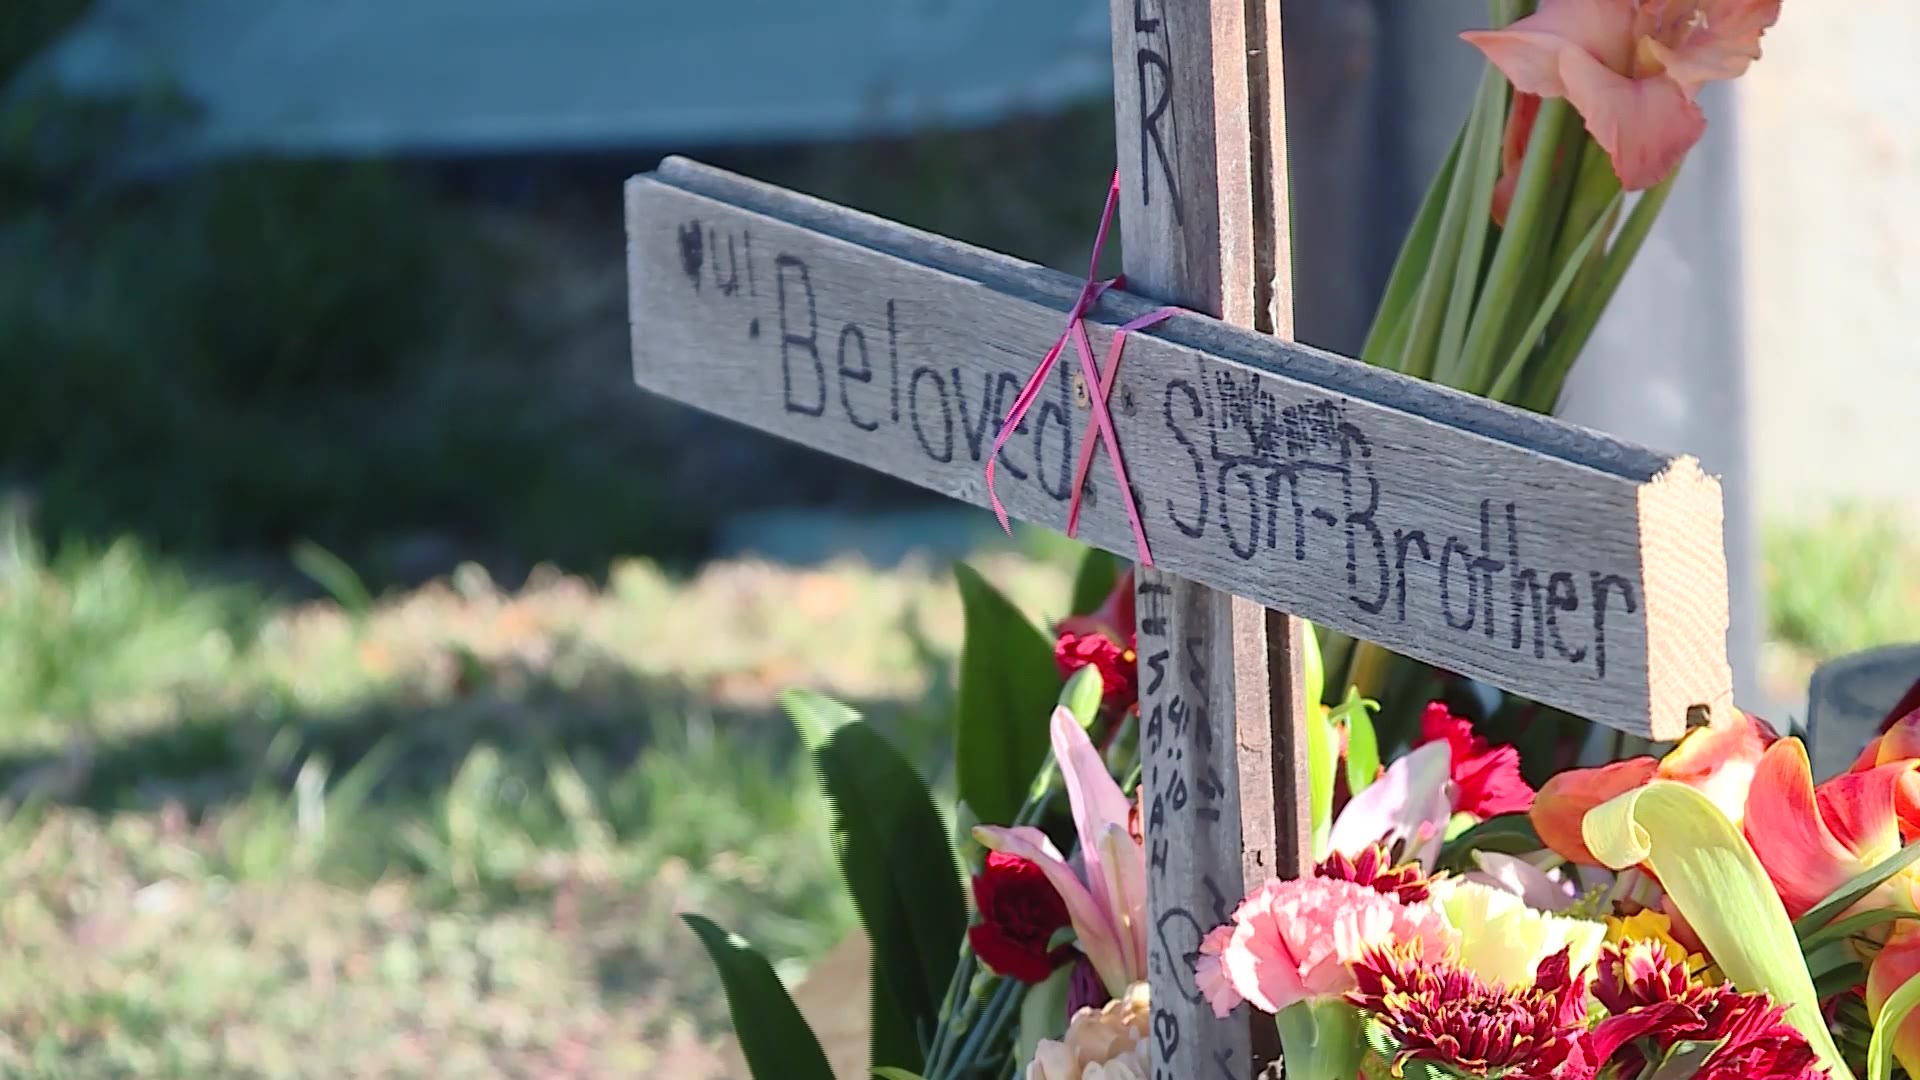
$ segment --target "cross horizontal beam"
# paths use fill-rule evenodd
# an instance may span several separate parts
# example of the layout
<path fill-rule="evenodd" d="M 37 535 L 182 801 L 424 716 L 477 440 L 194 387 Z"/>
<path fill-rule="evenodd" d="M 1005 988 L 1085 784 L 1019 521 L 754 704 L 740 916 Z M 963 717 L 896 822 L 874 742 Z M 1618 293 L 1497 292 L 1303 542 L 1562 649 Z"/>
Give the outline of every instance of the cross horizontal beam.
<path fill-rule="evenodd" d="M 1110 403 L 1156 565 L 1169 571 L 1635 734 L 1664 741 L 1731 704 L 1720 486 L 1692 461 L 1195 315 L 1131 336 Z M 626 185 L 633 350 L 637 383 L 653 391 L 975 504 L 987 504 L 983 469 L 1005 409 L 1059 332 L 1082 283 L 1065 275 L 675 158 Z M 998 462 L 996 490 L 1012 516 L 1055 529 L 1065 527 L 1073 470 L 1089 414 L 1075 364 L 1062 364 Z M 1135 546 L 1110 470 L 1098 462 L 1090 475 L 1079 531 L 1087 542 L 1130 556 Z M 1088 319 L 1096 351 L 1103 356 L 1113 327 L 1154 305 L 1111 290 Z"/>

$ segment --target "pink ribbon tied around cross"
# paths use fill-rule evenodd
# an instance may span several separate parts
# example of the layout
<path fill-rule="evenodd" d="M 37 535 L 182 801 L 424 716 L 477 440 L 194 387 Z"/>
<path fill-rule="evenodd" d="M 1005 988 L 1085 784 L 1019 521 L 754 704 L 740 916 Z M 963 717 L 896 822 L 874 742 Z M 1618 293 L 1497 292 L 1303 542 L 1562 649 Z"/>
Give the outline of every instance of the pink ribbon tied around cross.
<path fill-rule="evenodd" d="M 1134 537 L 1141 565 L 1153 566 L 1150 549 L 1122 457 L 1107 401 L 1113 385 L 1127 335 L 1182 313 L 1177 307 L 1162 307 L 1115 328 L 1104 370 L 1097 369 L 1083 317 L 1108 289 L 1124 286 L 1124 274 L 1105 281 L 1096 280 L 1097 269 L 1119 195 L 1119 172 L 1115 171 L 1092 251 L 1086 283 L 1068 314 L 1066 328 L 1038 365 L 1015 400 L 995 438 L 986 466 L 986 483 L 991 505 L 1002 527 L 1010 534 L 1010 520 L 994 489 L 994 470 L 998 454 L 1012 436 L 1039 394 L 1069 339 L 1076 346 L 1090 399 L 1092 415 L 1084 432 L 1071 490 L 1066 536 L 1074 537 L 1093 451 L 1103 438 Z"/>

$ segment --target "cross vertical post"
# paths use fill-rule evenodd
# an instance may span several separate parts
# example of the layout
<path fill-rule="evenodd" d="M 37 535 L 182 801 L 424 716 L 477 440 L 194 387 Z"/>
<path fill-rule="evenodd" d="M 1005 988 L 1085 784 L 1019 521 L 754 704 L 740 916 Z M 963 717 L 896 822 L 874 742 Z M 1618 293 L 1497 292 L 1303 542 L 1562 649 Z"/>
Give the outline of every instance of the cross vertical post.
<path fill-rule="evenodd" d="M 1247 1080 L 1278 1048 L 1273 1024 L 1241 1013 L 1219 1021 L 1194 984 L 1193 967 L 1202 935 L 1227 919 L 1248 887 L 1268 877 L 1310 873 L 1312 854 L 1304 753 L 1303 623 L 1297 618 L 1144 566 L 1136 576 L 1145 823 L 1148 861 L 1148 927 L 1154 1080 Z M 1265 333 L 1292 335 L 1292 301 L 1279 0 L 1111 0 L 1123 266 L 1129 290 Z"/>

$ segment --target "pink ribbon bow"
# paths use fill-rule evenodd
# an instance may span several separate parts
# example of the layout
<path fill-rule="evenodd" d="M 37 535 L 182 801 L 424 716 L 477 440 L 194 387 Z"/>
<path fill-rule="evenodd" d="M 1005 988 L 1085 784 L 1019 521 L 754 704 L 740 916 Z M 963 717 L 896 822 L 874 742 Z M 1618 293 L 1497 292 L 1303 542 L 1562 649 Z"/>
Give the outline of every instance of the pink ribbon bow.
<path fill-rule="evenodd" d="M 1076 347 L 1091 401 L 1092 416 L 1084 432 L 1070 496 L 1066 535 L 1075 535 L 1085 485 L 1095 447 L 1104 438 L 1142 566 L 1153 566 L 1149 546 L 1124 465 L 1107 402 L 1115 378 L 1127 334 L 1152 326 L 1181 312 L 1177 307 L 1162 307 L 1128 322 L 1115 329 L 1104 371 L 1097 369 L 1083 316 L 1109 288 L 1124 286 L 1124 275 L 1105 281 L 1096 281 L 1097 268 L 1119 195 L 1119 173 L 1115 171 L 1092 251 L 1086 282 L 1070 312 L 1062 335 L 1046 353 L 1012 405 L 994 441 L 986 467 L 986 482 L 991 505 L 1003 529 L 1011 533 L 1009 518 L 994 489 L 994 469 L 998 455 L 1041 392 L 1054 364 L 1070 339 Z"/>

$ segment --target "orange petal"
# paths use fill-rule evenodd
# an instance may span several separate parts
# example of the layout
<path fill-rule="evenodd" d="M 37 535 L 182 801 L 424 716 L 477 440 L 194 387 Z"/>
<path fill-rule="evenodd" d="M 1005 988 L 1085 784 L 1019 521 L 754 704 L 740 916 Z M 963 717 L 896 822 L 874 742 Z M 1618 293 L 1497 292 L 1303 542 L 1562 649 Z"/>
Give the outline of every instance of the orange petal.
<path fill-rule="evenodd" d="M 1859 772 L 1845 773 L 1819 786 L 1815 797 L 1828 830 L 1864 865 L 1871 865 L 1897 852 L 1901 845 L 1899 824 L 1904 809 L 1911 818 L 1920 786 L 1920 777 L 1914 773 L 1920 762 L 1899 762 Z"/>
<path fill-rule="evenodd" d="M 1892 725 L 1871 744 L 1878 748 L 1874 764 L 1884 764 L 1911 759 L 1920 759 L 1920 712 L 1915 712 Z"/>
<path fill-rule="evenodd" d="M 1708 797 L 1737 828 L 1743 821 L 1748 793 L 1754 770 L 1766 748 L 1779 738 L 1773 729 L 1762 720 L 1740 713 L 1735 722 L 1722 726 L 1695 729 L 1661 760 L 1657 773 L 1658 778 L 1687 784 Z"/>
<path fill-rule="evenodd" d="M 1744 826 L 1746 838 L 1767 871 L 1792 918 L 1799 917 L 1866 866 L 1833 832 L 1821 816 L 1821 799 L 1816 797 L 1805 747 L 1796 737 L 1775 742 L 1764 754 L 1754 775 Z M 1860 807 L 1846 806 L 1845 811 L 1860 819 L 1854 824 L 1870 828 Z M 1842 796 L 1842 802 L 1852 802 L 1861 792 L 1851 790 Z"/>
<path fill-rule="evenodd" d="M 1592 768 L 1571 770 L 1552 777 L 1538 792 L 1529 813 L 1536 832 L 1550 849 L 1570 861 L 1583 865 L 1598 866 L 1599 862 L 1586 847 L 1581 829 L 1583 819 L 1590 810 L 1619 795 L 1647 783 L 1654 775 L 1657 765 L 1653 758 L 1643 757 Z"/>
<path fill-rule="evenodd" d="M 1561 75 L 1561 54 L 1575 48 L 1563 39 L 1551 34 L 1520 29 L 1525 19 L 1508 29 L 1462 32 L 1461 38 L 1481 51 L 1492 64 L 1500 70 L 1519 93 L 1550 97 L 1565 97 L 1568 91 Z"/>
<path fill-rule="evenodd" d="M 1520 92 L 1551 97 L 1566 96 L 1562 64 L 1564 55 L 1575 51 L 1618 71 L 1630 70 L 1634 49 L 1632 14 L 1622 14 L 1618 0 L 1543 0 L 1536 12 L 1500 30 L 1470 31 L 1460 36 L 1482 51 Z"/>
<path fill-rule="evenodd" d="M 1866 986 L 1866 997 L 1870 1016 L 1877 1022 L 1884 1004 L 1900 986 L 1920 973 L 1920 925 L 1905 921 L 1896 923 L 1886 943 L 1875 957 L 1869 969 Z M 1920 1010 L 1908 1016 L 1895 1033 L 1893 1051 L 1901 1066 L 1911 1075 L 1920 1075 Z"/>
<path fill-rule="evenodd" d="M 1608 154 L 1624 189 L 1634 191 L 1655 187 L 1675 169 L 1706 129 L 1704 112 L 1687 97 L 1679 83 L 1662 76 L 1634 80 L 1620 74 L 1583 52 L 1571 50 L 1562 53 L 1561 73 L 1568 100 L 1584 119 L 1587 130 Z"/>
<path fill-rule="evenodd" d="M 1782 0 L 1708 0 L 1700 5 L 1703 18 L 1671 48 L 1659 42 L 1649 42 L 1649 48 L 1665 66 L 1667 75 L 1680 83 L 1690 96 L 1707 82 L 1736 79 L 1761 55 L 1760 38 L 1778 19 Z"/>
<path fill-rule="evenodd" d="M 1879 757 L 1880 751 L 1883 744 L 1883 736 L 1874 736 L 1866 745 L 1847 771 L 1856 772 L 1872 768 L 1882 763 Z"/>

